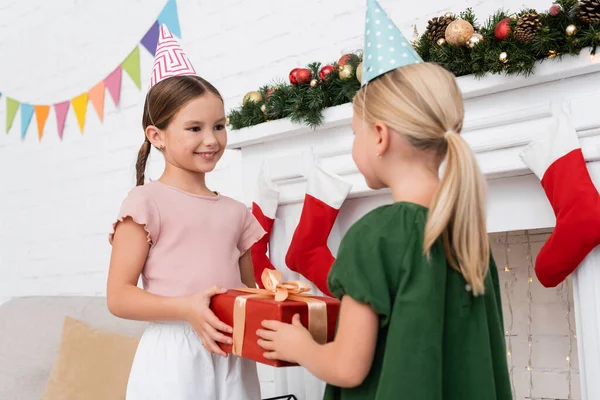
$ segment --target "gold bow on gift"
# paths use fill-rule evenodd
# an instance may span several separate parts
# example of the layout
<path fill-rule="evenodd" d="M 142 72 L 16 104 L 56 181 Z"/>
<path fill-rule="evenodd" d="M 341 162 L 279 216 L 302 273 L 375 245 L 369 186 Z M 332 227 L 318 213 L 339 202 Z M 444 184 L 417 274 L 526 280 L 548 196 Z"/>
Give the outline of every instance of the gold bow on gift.
<path fill-rule="evenodd" d="M 232 353 L 237 356 L 242 357 L 243 341 L 245 328 L 246 308 L 246 303 L 248 299 L 255 298 L 272 298 L 277 302 L 283 302 L 287 300 L 305 302 L 308 307 L 308 329 L 315 341 L 321 344 L 325 344 L 327 340 L 327 310 L 325 302 L 302 294 L 311 290 L 311 286 L 300 281 L 282 281 L 282 275 L 280 271 L 269 269 L 264 269 L 261 276 L 261 280 L 265 289 L 247 288 L 233 289 L 239 291 L 252 293 L 248 295 L 237 296 L 234 303 L 233 328 L 233 346 Z"/>
<path fill-rule="evenodd" d="M 290 294 L 295 295 L 304 293 L 310 291 L 311 289 L 310 285 L 300 281 L 282 281 L 282 273 L 279 271 L 265 268 L 261 276 L 261 280 L 265 289 L 275 294 L 274 297 L 275 301 L 280 302 L 284 301 L 288 298 Z"/>

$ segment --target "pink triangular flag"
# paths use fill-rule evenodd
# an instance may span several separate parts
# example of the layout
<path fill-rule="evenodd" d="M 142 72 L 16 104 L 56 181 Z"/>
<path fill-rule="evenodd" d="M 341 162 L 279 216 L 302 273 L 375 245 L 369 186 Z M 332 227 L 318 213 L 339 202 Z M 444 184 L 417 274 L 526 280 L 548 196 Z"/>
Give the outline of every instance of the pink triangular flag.
<path fill-rule="evenodd" d="M 116 107 L 118 106 L 120 99 L 122 69 L 120 65 L 103 81 L 110 94 Z"/>
<path fill-rule="evenodd" d="M 57 124 L 58 132 L 60 138 L 62 141 L 63 135 L 66 118 L 70 104 L 70 101 L 66 101 L 64 102 L 55 104 L 54 106 L 57 120 Z"/>
<path fill-rule="evenodd" d="M 160 27 L 160 31 L 156 53 L 150 83 L 150 87 L 165 79 L 175 76 L 190 75 L 197 75 L 191 63 L 176 39 L 164 23 Z"/>

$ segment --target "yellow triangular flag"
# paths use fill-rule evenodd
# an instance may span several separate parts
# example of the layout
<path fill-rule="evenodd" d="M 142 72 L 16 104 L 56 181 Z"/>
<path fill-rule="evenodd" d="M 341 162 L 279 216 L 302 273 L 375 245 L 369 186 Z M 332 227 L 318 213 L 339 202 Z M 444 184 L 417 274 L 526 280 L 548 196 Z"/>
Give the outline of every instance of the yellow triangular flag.
<path fill-rule="evenodd" d="M 38 137 L 40 141 L 42 138 L 46 120 L 47 120 L 48 114 L 49 114 L 50 106 L 44 105 L 35 105 L 34 108 L 35 111 L 38 130 Z"/>
<path fill-rule="evenodd" d="M 84 93 L 72 99 L 71 102 L 74 111 L 77 118 L 81 133 L 83 134 L 86 115 L 88 100 L 88 93 Z"/>

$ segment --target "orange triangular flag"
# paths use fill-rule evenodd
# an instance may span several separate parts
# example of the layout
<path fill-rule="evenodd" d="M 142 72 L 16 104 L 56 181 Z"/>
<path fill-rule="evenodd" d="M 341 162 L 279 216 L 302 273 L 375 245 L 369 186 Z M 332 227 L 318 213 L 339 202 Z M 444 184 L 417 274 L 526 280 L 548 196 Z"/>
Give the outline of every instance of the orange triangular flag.
<path fill-rule="evenodd" d="M 103 121 L 104 100 L 105 94 L 105 84 L 102 80 L 88 92 L 89 98 L 93 105 L 98 115 L 101 122 Z"/>
<path fill-rule="evenodd" d="M 40 141 L 42 137 L 45 125 L 49 113 L 50 107 L 51 106 L 43 105 L 35 105 L 34 107 L 38 129 L 38 137 Z"/>
<path fill-rule="evenodd" d="M 72 105 L 77 118 L 81 133 L 83 133 L 86 115 L 88 99 L 88 93 L 84 93 L 76 97 L 71 100 Z"/>

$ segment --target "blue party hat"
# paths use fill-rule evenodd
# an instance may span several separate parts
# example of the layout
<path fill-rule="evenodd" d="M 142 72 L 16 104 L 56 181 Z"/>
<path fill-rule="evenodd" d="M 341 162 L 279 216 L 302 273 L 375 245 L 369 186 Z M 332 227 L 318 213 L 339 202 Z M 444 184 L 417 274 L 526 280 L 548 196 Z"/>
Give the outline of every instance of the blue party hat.
<path fill-rule="evenodd" d="M 376 0 L 367 0 L 367 7 L 365 29 L 365 37 L 363 63 L 362 85 L 385 73 L 400 67 L 410 64 L 419 63 L 423 61 L 412 46 L 382 8 Z"/>

